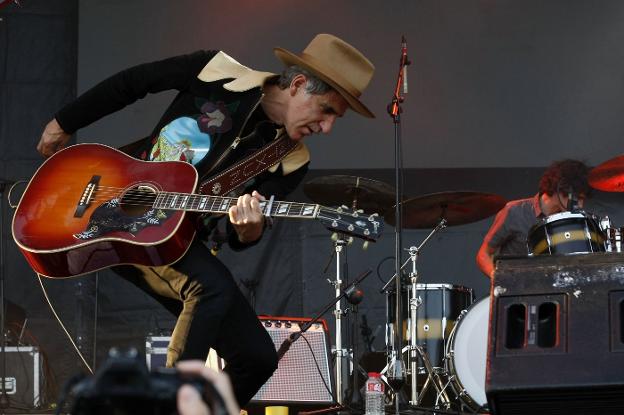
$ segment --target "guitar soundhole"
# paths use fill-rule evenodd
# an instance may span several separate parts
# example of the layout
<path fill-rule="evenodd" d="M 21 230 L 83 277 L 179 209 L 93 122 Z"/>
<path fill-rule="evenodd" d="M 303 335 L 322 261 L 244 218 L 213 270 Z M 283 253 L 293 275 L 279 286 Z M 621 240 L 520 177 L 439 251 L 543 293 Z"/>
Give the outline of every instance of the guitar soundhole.
<path fill-rule="evenodd" d="M 150 186 L 144 185 L 138 185 L 126 191 L 121 198 L 120 206 L 124 213 L 130 216 L 141 216 L 151 209 L 157 195 L 156 189 Z"/>

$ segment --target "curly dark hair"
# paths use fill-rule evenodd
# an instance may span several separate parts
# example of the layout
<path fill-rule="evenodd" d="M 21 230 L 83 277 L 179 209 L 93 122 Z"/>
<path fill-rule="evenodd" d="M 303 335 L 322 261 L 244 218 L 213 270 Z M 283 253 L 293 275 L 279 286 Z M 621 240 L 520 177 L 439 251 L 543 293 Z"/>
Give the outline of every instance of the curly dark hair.
<path fill-rule="evenodd" d="M 566 159 L 564 160 L 556 161 L 551 164 L 543 174 L 540 180 L 539 187 L 540 194 L 544 193 L 550 196 L 557 193 L 567 193 L 572 188 L 573 192 L 577 194 L 589 195 L 590 189 L 588 182 L 589 167 L 579 160 Z"/>

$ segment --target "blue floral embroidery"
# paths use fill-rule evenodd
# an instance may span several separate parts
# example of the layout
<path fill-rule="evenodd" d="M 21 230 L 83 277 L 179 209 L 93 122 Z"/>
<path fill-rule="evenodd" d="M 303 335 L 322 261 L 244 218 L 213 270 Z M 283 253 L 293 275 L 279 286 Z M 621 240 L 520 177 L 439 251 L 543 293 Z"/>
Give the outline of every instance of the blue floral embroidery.
<path fill-rule="evenodd" d="M 156 161 L 172 161 L 176 160 L 186 161 L 193 164 L 196 164 L 205 157 L 212 145 L 212 139 L 210 134 L 201 131 L 196 119 L 189 117 L 182 117 L 173 121 L 162 128 L 154 146 L 151 151 L 150 159 Z"/>

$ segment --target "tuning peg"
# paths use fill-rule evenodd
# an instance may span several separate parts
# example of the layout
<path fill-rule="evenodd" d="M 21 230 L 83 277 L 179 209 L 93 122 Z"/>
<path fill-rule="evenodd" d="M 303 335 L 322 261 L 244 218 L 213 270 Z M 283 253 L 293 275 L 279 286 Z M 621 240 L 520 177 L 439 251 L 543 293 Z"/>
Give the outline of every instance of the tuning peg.
<path fill-rule="evenodd" d="M 334 243 L 335 242 L 338 240 L 338 235 L 335 231 L 333 234 L 332 232 L 331 239 Z"/>
<path fill-rule="evenodd" d="M 347 245 L 351 245 L 353 242 L 354 238 L 350 236 L 346 238 Z"/>
<path fill-rule="evenodd" d="M 362 245 L 362 250 L 367 250 L 369 245 L 369 241 L 364 241 Z"/>
<path fill-rule="evenodd" d="M 379 215 L 378 213 L 374 213 L 370 215 L 368 219 L 370 220 L 368 221 L 374 221 Z"/>

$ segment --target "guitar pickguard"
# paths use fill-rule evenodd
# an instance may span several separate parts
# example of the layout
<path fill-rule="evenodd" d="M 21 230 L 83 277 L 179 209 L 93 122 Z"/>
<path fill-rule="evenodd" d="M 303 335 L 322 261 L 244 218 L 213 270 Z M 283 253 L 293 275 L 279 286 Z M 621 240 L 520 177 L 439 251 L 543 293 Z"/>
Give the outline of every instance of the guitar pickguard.
<path fill-rule="evenodd" d="M 139 216 L 132 216 L 127 214 L 120 206 L 121 198 L 115 198 L 100 205 L 94 211 L 85 230 L 79 233 L 73 234 L 73 237 L 80 240 L 88 240 L 106 235 L 112 232 L 127 232 L 134 236 L 148 226 L 159 226 L 170 217 L 171 213 L 161 209 L 150 209 Z"/>

